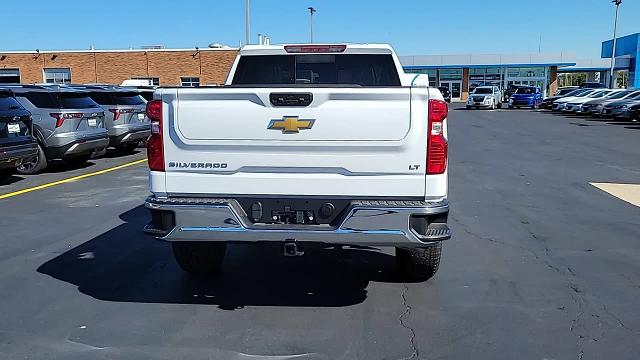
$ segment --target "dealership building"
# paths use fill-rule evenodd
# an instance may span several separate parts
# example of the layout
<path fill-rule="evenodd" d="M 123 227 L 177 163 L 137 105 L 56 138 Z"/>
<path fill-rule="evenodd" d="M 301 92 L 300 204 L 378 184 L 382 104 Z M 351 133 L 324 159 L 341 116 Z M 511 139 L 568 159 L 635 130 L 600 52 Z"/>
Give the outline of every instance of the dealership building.
<path fill-rule="evenodd" d="M 530 85 L 539 87 L 545 95 L 554 94 L 558 87 L 579 84 L 579 82 L 571 82 L 571 78 L 583 81 L 597 81 L 609 86 L 613 40 L 602 42 L 600 58 L 586 59 L 578 59 L 571 53 L 492 54 L 436 55 L 399 56 L 406 72 L 428 74 L 431 85 L 447 87 L 451 90 L 452 98 L 465 101 L 470 91 L 479 86 L 489 86 L 493 85 L 505 88 L 511 85 Z M 617 38 L 614 71 L 615 76 L 614 83 L 618 87 L 640 87 L 640 69 L 637 69 L 637 60 L 640 56 L 640 33 Z M 577 73 L 583 76 L 576 77 Z"/>
<path fill-rule="evenodd" d="M 128 79 L 148 79 L 158 86 L 195 86 L 223 84 L 237 54 L 238 48 L 221 47 L 216 48 L 168 49 L 157 47 L 123 50 L 45 51 L 0 51 L 0 83 L 100 83 L 119 84 Z M 427 55 L 400 56 L 400 60 L 406 72 L 428 74 L 431 85 L 449 87 L 454 99 L 464 101 L 476 86 L 494 85 L 505 88 L 511 85 L 530 85 L 539 87 L 545 95 L 554 94 L 558 87 L 575 84 L 584 81 L 599 81 L 608 85 L 610 77 L 610 60 L 612 49 L 612 39 L 602 43 L 600 58 L 588 59 L 578 59 L 571 53 Z M 616 86 L 640 87 L 640 72 L 637 68 L 637 60 L 640 55 L 640 33 L 617 38 L 614 75 Z"/>

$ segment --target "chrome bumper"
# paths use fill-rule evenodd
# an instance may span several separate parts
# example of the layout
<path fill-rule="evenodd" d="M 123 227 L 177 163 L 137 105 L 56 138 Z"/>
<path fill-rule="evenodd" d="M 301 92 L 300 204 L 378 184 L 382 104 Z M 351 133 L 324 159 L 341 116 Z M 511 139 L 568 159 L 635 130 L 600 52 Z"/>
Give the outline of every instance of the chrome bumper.
<path fill-rule="evenodd" d="M 144 228 L 145 232 L 159 239 L 169 241 L 202 241 L 245 242 L 297 240 L 335 244 L 344 244 L 380 246 L 416 247 L 450 239 L 450 230 L 444 222 L 430 224 L 422 235 L 410 226 L 410 217 L 446 216 L 449 209 L 448 202 L 398 201 L 354 201 L 339 222 L 339 226 L 321 225 L 276 225 L 251 223 L 247 216 L 236 200 L 231 199 L 183 198 L 162 198 L 149 197 L 144 205 L 152 211 L 165 211 L 173 213 L 171 223 L 165 228 L 160 228 L 155 224 L 151 223 Z"/>

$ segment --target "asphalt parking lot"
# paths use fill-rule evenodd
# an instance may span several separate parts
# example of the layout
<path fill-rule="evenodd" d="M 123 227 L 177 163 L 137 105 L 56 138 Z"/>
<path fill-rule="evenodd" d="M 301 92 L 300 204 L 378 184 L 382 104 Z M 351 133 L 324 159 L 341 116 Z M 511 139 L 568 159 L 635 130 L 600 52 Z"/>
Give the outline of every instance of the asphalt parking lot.
<path fill-rule="evenodd" d="M 190 278 L 178 269 L 168 244 L 146 238 L 140 230 L 148 219 L 143 204 L 147 183 L 143 152 L 94 160 L 88 167 L 79 169 L 55 168 L 46 174 L 12 178 L 0 188 L 0 204 L 0 358 L 10 359 L 442 359 L 636 359 L 640 347 L 640 208 L 597 188 L 589 183 L 640 183 L 640 125 L 582 119 L 525 110 L 467 111 L 454 107 L 449 116 L 451 225 L 454 237 L 445 244 L 440 272 L 427 283 L 398 283 L 391 250 L 316 250 L 300 258 L 282 258 L 280 248 L 231 246 L 222 274 L 215 278 Z M 18 191 L 97 172 L 90 176 L 22 193 Z M 123 164 L 128 166 L 106 172 L 102 171 Z"/>

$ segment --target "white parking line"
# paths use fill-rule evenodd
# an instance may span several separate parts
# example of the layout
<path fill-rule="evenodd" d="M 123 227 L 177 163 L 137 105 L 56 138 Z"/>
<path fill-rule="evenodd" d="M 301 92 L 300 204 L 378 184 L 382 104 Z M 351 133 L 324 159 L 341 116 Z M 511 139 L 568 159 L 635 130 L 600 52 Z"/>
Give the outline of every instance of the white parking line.
<path fill-rule="evenodd" d="M 633 205 L 640 207 L 640 184 L 628 184 L 606 183 L 590 183 L 591 185 L 620 199 Z"/>

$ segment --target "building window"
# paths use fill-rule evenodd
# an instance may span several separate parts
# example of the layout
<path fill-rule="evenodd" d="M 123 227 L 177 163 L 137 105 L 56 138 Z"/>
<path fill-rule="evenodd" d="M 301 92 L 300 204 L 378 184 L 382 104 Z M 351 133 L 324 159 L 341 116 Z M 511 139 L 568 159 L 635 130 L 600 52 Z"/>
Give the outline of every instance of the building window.
<path fill-rule="evenodd" d="M 440 75 L 440 81 L 462 80 L 462 76 L 463 72 L 462 69 L 442 69 L 439 71 Z"/>
<path fill-rule="evenodd" d="M 186 87 L 199 87 L 200 85 L 200 78 L 198 77 L 181 77 L 181 86 Z"/>
<path fill-rule="evenodd" d="M 159 86 L 160 84 L 159 77 L 131 77 L 132 80 L 149 80 L 153 86 Z"/>
<path fill-rule="evenodd" d="M 0 83 L 20 83 L 20 73 L 19 69 L 0 69 Z"/>
<path fill-rule="evenodd" d="M 71 83 L 71 72 L 69 68 L 48 68 L 44 70 L 44 79 L 45 83 L 62 84 L 67 84 Z"/>

